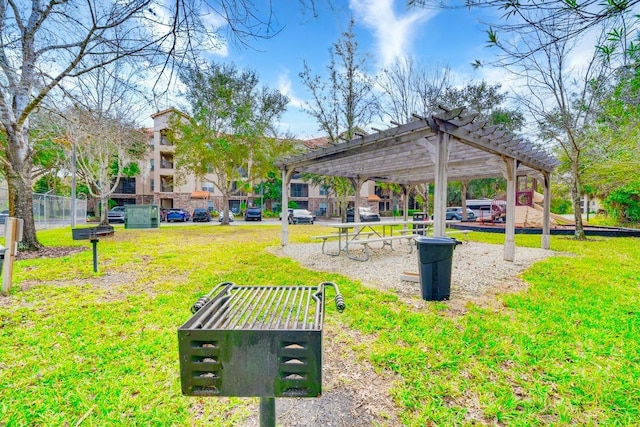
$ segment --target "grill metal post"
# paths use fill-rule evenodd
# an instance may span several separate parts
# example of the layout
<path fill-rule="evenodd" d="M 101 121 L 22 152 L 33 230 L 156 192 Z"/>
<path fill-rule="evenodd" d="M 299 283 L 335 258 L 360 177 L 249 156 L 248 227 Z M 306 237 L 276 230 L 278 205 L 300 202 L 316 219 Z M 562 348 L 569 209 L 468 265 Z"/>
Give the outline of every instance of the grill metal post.
<path fill-rule="evenodd" d="M 93 255 L 93 270 L 96 274 L 98 271 L 98 261 L 97 244 L 99 240 L 94 234 L 91 239 Z"/>
<path fill-rule="evenodd" d="M 223 282 L 197 301 L 192 308 L 193 315 L 178 331 L 182 391 L 184 395 L 209 396 L 260 397 L 260 427 L 275 427 L 275 397 L 318 397 L 321 393 L 322 341 L 322 330 L 326 287 L 334 287 L 336 307 L 341 313 L 345 307 L 344 301 L 336 285 L 326 281 L 316 286 L 238 286 L 231 282 Z"/>
<path fill-rule="evenodd" d="M 260 427 L 275 427 L 276 423 L 275 422 L 276 418 L 275 407 L 275 398 L 265 397 L 261 397 L 259 411 L 260 409 Z"/>

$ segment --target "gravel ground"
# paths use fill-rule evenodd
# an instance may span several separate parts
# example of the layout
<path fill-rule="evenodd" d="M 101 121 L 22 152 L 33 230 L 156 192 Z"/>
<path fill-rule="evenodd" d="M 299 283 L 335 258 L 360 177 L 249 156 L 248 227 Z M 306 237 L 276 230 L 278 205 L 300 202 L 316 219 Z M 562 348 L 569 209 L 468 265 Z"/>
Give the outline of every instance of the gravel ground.
<path fill-rule="evenodd" d="M 372 339 L 348 330 L 335 331 L 325 327 L 323 349 L 323 393 L 321 397 L 310 399 L 276 399 L 277 425 L 282 427 L 339 426 L 393 426 L 402 425 L 396 414 L 397 409 L 389 393 L 391 384 L 403 381 L 389 373 L 378 373 L 367 362 L 354 354 L 350 347 L 363 344 Z M 471 242 L 465 242 L 454 250 L 450 301 L 443 302 L 448 305 L 448 316 L 464 315 L 469 301 L 481 306 L 501 308 L 495 294 L 523 290 L 527 287 L 517 276 L 537 261 L 552 255 L 552 251 L 533 248 L 516 247 L 515 262 L 503 261 L 504 250 L 502 245 L 493 245 Z M 363 262 L 352 260 L 343 255 L 336 257 L 321 254 L 321 244 L 297 244 L 273 249 L 273 253 L 294 259 L 308 268 L 321 271 L 337 272 L 354 279 L 361 281 L 363 285 L 397 293 L 401 301 L 419 311 L 431 302 L 422 301 L 419 284 L 400 280 L 405 272 L 418 272 L 418 258 L 415 248 L 410 252 L 411 247 L 406 243 L 398 245 L 394 244 L 394 252 L 387 248 L 372 248 L 370 260 Z M 256 414 L 245 421 L 244 426 L 258 425 L 257 408 Z M 470 402 L 469 414 L 476 414 L 474 402 Z M 328 243 L 328 250 L 337 249 Z"/>
<path fill-rule="evenodd" d="M 504 246 L 472 242 L 465 242 L 455 248 L 452 261 L 451 294 L 449 304 L 452 311 L 457 311 L 457 306 L 472 301 L 483 305 L 492 303 L 496 293 L 521 290 L 524 286 L 518 278 L 519 274 L 537 261 L 552 255 L 553 251 L 536 248 L 516 247 L 514 262 L 504 261 Z M 361 262 L 350 259 L 343 255 L 337 257 L 322 255 L 321 244 L 304 244 L 290 245 L 277 249 L 276 253 L 296 260 L 308 268 L 321 271 L 337 272 L 362 282 L 364 285 L 396 292 L 403 301 L 418 308 L 428 304 L 420 298 L 420 284 L 401 280 L 401 276 L 407 272 L 418 273 L 419 265 L 416 249 L 405 242 L 398 245 L 396 240 L 393 252 L 388 247 L 380 248 L 381 243 L 373 244 L 369 261 Z M 326 247 L 327 251 L 337 251 L 337 245 L 333 242 L 328 242 Z"/>

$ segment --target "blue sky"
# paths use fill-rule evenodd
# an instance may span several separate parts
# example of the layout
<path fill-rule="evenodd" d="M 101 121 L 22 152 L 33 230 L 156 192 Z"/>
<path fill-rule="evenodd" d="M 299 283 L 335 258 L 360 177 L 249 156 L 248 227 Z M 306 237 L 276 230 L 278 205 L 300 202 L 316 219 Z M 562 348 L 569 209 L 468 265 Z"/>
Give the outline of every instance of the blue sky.
<path fill-rule="evenodd" d="M 355 19 L 355 30 L 361 51 L 370 55 L 371 72 L 375 72 L 403 56 L 412 56 L 421 62 L 436 67 L 449 66 L 455 79 L 460 86 L 472 80 L 500 81 L 502 73 L 486 69 L 474 70 L 470 64 L 475 60 L 489 57 L 493 53 L 486 45 L 485 27 L 479 21 L 482 17 L 478 11 L 463 9 L 445 11 L 419 8 L 408 8 L 405 0 L 333 0 L 330 6 L 323 1 L 316 0 L 317 17 L 302 8 L 297 0 L 277 0 L 272 2 L 278 26 L 282 28 L 280 33 L 269 39 L 251 41 L 251 48 L 242 47 L 230 42 L 218 52 L 211 55 L 210 60 L 233 63 L 240 68 L 252 68 L 259 74 L 261 83 L 273 88 L 277 88 L 290 97 L 291 102 L 281 124 L 282 130 L 288 130 L 301 139 L 322 136 L 314 119 L 301 111 L 300 106 L 308 96 L 308 92 L 302 84 L 298 75 L 303 69 L 303 61 L 307 62 L 315 74 L 324 75 L 328 61 L 330 48 L 347 28 L 352 15 Z"/>

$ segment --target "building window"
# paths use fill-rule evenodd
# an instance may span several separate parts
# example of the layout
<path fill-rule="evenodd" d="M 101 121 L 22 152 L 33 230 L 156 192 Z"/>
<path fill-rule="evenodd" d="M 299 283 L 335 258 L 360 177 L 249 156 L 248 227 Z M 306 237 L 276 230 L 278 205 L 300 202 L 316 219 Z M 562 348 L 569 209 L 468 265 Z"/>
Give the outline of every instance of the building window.
<path fill-rule="evenodd" d="M 161 130 L 160 133 L 160 145 L 169 146 L 171 146 L 172 145 L 170 141 L 168 139 L 166 135 L 167 130 Z"/>
<path fill-rule="evenodd" d="M 230 192 L 235 195 L 241 195 L 246 194 L 244 191 L 244 182 L 240 181 L 233 181 L 231 185 L 231 187 Z"/>
<path fill-rule="evenodd" d="M 308 197 L 308 184 L 296 183 L 292 183 L 291 186 L 291 197 Z"/>
<path fill-rule="evenodd" d="M 154 179 L 150 179 L 150 189 L 152 192 L 155 191 L 155 184 Z"/>
<path fill-rule="evenodd" d="M 166 177 L 161 177 L 160 190 L 162 192 L 173 192 L 173 181 L 172 177 L 164 176 Z"/>
<path fill-rule="evenodd" d="M 240 209 L 241 201 L 239 200 L 229 200 L 229 208 L 234 214 L 238 214 L 240 213 Z"/>
<path fill-rule="evenodd" d="M 211 193 L 215 192 L 214 191 L 214 186 L 211 184 L 202 184 L 202 191 L 207 191 Z"/>
<path fill-rule="evenodd" d="M 122 194 L 136 194 L 135 187 L 135 178 L 121 177 L 119 181 L 118 185 L 113 193 Z"/>
<path fill-rule="evenodd" d="M 155 167 L 154 159 L 151 159 L 150 162 L 150 171 L 154 171 Z"/>
<path fill-rule="evenodd" d="M 329 195 L 329 190 L 326 186 L 322 185 L 324 186 L 320 186 L 319 190 L 319 194 L 322 196 L 326 196 Z"/>
<path fill-rule="evenodd" d="M 162 155 L 160 161 L 160 167 L 166 169 L 173 169 L 174 165 L 173 164 L 173 157 L 168 155 Z"/>

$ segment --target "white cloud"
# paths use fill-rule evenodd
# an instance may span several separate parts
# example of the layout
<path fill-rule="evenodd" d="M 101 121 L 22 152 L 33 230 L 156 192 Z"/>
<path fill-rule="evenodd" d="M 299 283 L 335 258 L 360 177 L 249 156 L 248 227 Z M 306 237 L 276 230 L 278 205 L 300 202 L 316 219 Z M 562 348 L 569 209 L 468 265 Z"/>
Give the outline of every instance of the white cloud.
<path fill-rule="evenodd" d="M 303 108 L 305 105 L 305 101 L 298 97 L 297 97 L 292 88 L 292 83 L 289 77 L 289 71 L 285 70 L 278 78 L 278 90 L 283 94 L 289 97 L 290 101 L 289 103 L 289 107 L 294 106 L 292 107 Z"/>
<path fill-rule="evenodd" d="M 377 47 L 380 65 L 387 66 L 398 58 L 409 54 L 412 39 L 418 26 L 423 24 L 433 17 L 437 12 L 431 9 L 423 8 L 416 8 L 410 9 L 400 16 L 394 11 L 394 0 L 350 0 L 350 8 L 354 13 L 358 22 L 371 29 L 373 33 Z M 405 2 L 401 2 L 405 8 Z"/>

